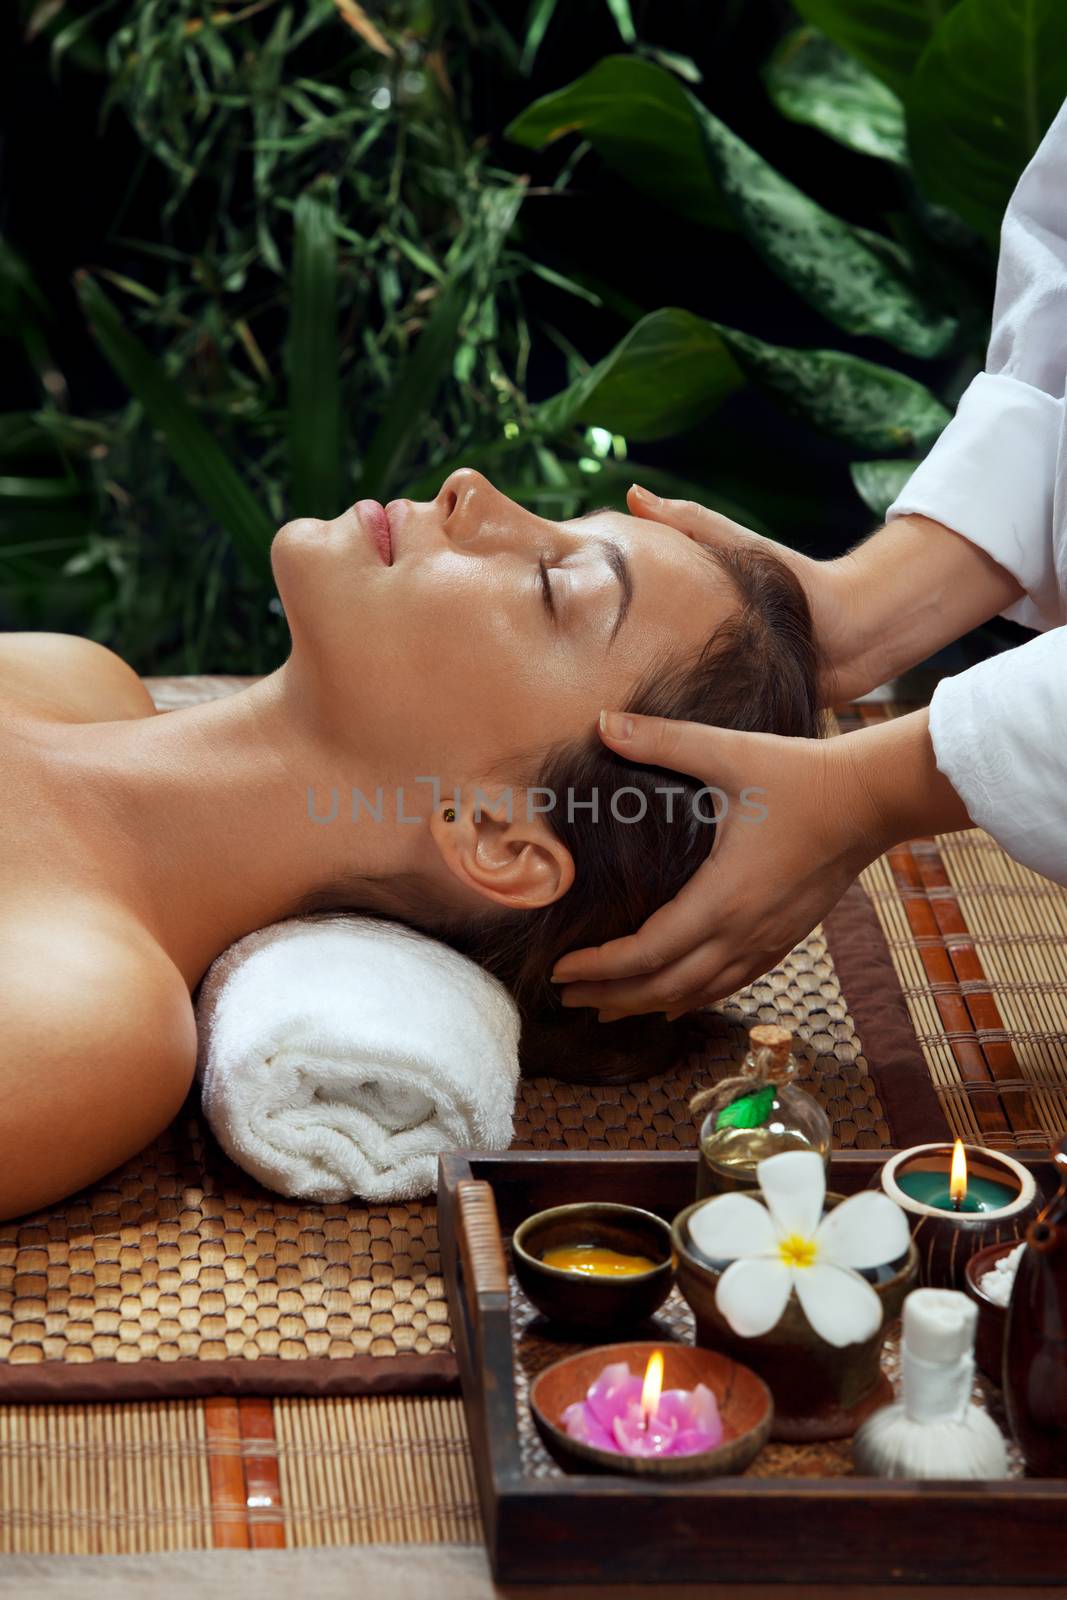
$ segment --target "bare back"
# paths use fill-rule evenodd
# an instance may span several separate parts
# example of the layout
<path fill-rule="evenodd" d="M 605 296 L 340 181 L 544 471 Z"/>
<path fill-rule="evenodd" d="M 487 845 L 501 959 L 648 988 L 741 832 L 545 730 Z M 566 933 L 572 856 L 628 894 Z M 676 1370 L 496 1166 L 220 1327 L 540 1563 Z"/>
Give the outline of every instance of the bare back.
<path fill-rule="evenodd" d="M 62 725 L 155 716 L 153 701 L 133 670 L 110 650 L 72 635 L 26 633 L 0 636 L 0 970 L 3 1022 L 0 1035 L 0 1139 L 6 1157 L 0 1168 L 0 1215 L 20 1214 L 74 1191 L 129 1157 L 160 1131 L 177 1111 L 191 1083 L 196 1057 L 195 1021 L 187 987 L 170 957 L 109 890 L 80 818 L 76 788 L 56 784 L 54 763 L 42 759 L 43 742 L 61 749 Z"/>

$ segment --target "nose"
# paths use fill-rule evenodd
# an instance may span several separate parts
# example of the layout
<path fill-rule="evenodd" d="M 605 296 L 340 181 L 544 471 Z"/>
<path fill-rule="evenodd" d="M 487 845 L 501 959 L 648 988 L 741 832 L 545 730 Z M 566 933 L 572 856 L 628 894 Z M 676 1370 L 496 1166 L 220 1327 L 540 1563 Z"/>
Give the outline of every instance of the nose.
<path fill-rule="evenodd" d="M 555 527 L 522 507 L 495 488 L 482 473 L 472 468 L 461 468 L 450 474 L 442 486 L 436 498 L 443 511 L 444 536 L 454 545 L 487 553 L 494 550 L 523 548 L 537 538 L 543 538 L 546 529 Z"/>

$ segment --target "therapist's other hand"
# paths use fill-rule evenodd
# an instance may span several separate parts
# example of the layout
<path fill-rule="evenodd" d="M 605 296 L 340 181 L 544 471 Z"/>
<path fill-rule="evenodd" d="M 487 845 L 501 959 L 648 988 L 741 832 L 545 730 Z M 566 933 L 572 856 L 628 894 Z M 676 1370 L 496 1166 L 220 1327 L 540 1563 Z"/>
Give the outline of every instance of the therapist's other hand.
<path fill-rule="evenodd" d="M 701 543 L 721 549 L 770 551 L 795 574 L 805 592 L 811 612 L 820 663 L 820 698 L 822 705 L 841 704 L 875 687 L 862 672 L 858 674 L 852 666 L 857 652 L 854 622 L 857 611 L 853 589 L 853 564 L 848 556 L 833 561 L 817 561 L 746 528 L 714 510 L 691 501 L 662 499 L 636 484 L 628 492 L 628 508 L 633 515 L 669 525 Z"/>
<path fill-rule="evenodd" d="M 944 525 L 916 513 L 896 517 L 855 550 L 831 561 L 817 561 L 753 532 L 710 509 L 689 501 L 661 500 L 635 484 L 627 497 L 631 514 L 671 526 L 708 546 L 733 549 L 755 548 L 770 551 L 796 575 L 808 599 L 820 661 L 820 700 L 823 705 L 837 705 L 855 699 L 928 658 L 945 644 L 1018 602 L 1024 592 L 1017 580 L 982 549 Z"/>
<path fill-rule="evenodd" d="M 719 822 L 713 852 L 674 899 L 651 916 L 636 934 L 565 955 L 557 964 L 552 981 L 565 983 L 563 1005 L 596 1007 L 605 1022 L 622 1015 L 660 1010 L 674 1015 L 725 997 L 775 966 L 830 910 L 861 869 L 880 852 L 883 840 L 860 778 L 853 772 L 848 737 L 814 740 L 752 733 L 612 712 L 601 718 L 601 738 L 629 761 L 685 772 L 715 789 Z"/>
<path fill-rule="evenodd" d="M 556 964 L 552 980 L 564 984 L 563 1005 L 597 1007 L 603 1020 L 653 1010 L 675 1015 L 722 998 L 773 967 L 830 910 L 863 867 L 898 841 L 971 827 L 965 805 L 937 766 L 926 708 L 823 741 L 742 732 L 617 712 L 601 715 L 601 738 L 630 761 L 686 772 L 726 795 L 728 804 L 709 857 L 680 892 L 635 933 L 599 947 L 570 952 Z"/>

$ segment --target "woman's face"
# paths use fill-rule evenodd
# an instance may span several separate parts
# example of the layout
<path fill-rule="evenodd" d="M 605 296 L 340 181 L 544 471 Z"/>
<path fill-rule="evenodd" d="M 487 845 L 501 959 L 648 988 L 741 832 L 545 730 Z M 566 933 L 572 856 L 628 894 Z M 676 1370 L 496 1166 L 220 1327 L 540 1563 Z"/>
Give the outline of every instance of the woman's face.
<path fill-rule="evenodd" d="M 504 496 L 476 470 L 452 473 L 432 502 L 361 503 L 332 521 L 298 519 L 279 530 L 271 557 L 294 643 L 291 664 L 321 726 L 362 762 L 375 760 L 384 783 L 437 774 L 446 785 L 498 777 L 512 756 L 527 759 L 591 730 L 602 707 L 622 707 L 651 668 L 698 652 L 736 602 L 730 583 L 697 545 L 675 530 L 607 509 L 562 524 L 541 518 Z"/>

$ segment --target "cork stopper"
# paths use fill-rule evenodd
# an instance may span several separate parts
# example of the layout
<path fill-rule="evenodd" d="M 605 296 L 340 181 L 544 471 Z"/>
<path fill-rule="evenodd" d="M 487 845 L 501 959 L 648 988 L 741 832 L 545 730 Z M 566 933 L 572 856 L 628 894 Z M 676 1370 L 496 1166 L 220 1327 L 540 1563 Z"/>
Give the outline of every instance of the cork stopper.
<path fill-rule="evenodd" d="M 770 1024 L 763 1024 L 752 1027 L 749 1031 L 750 1046 L 755 1055 L 766 1052 L 762 1059 L 766 1067 L 782 1069 L 788 1066 L 792 1048 L 792 1035 L 788 1030 L 778 1025 Z"/>

